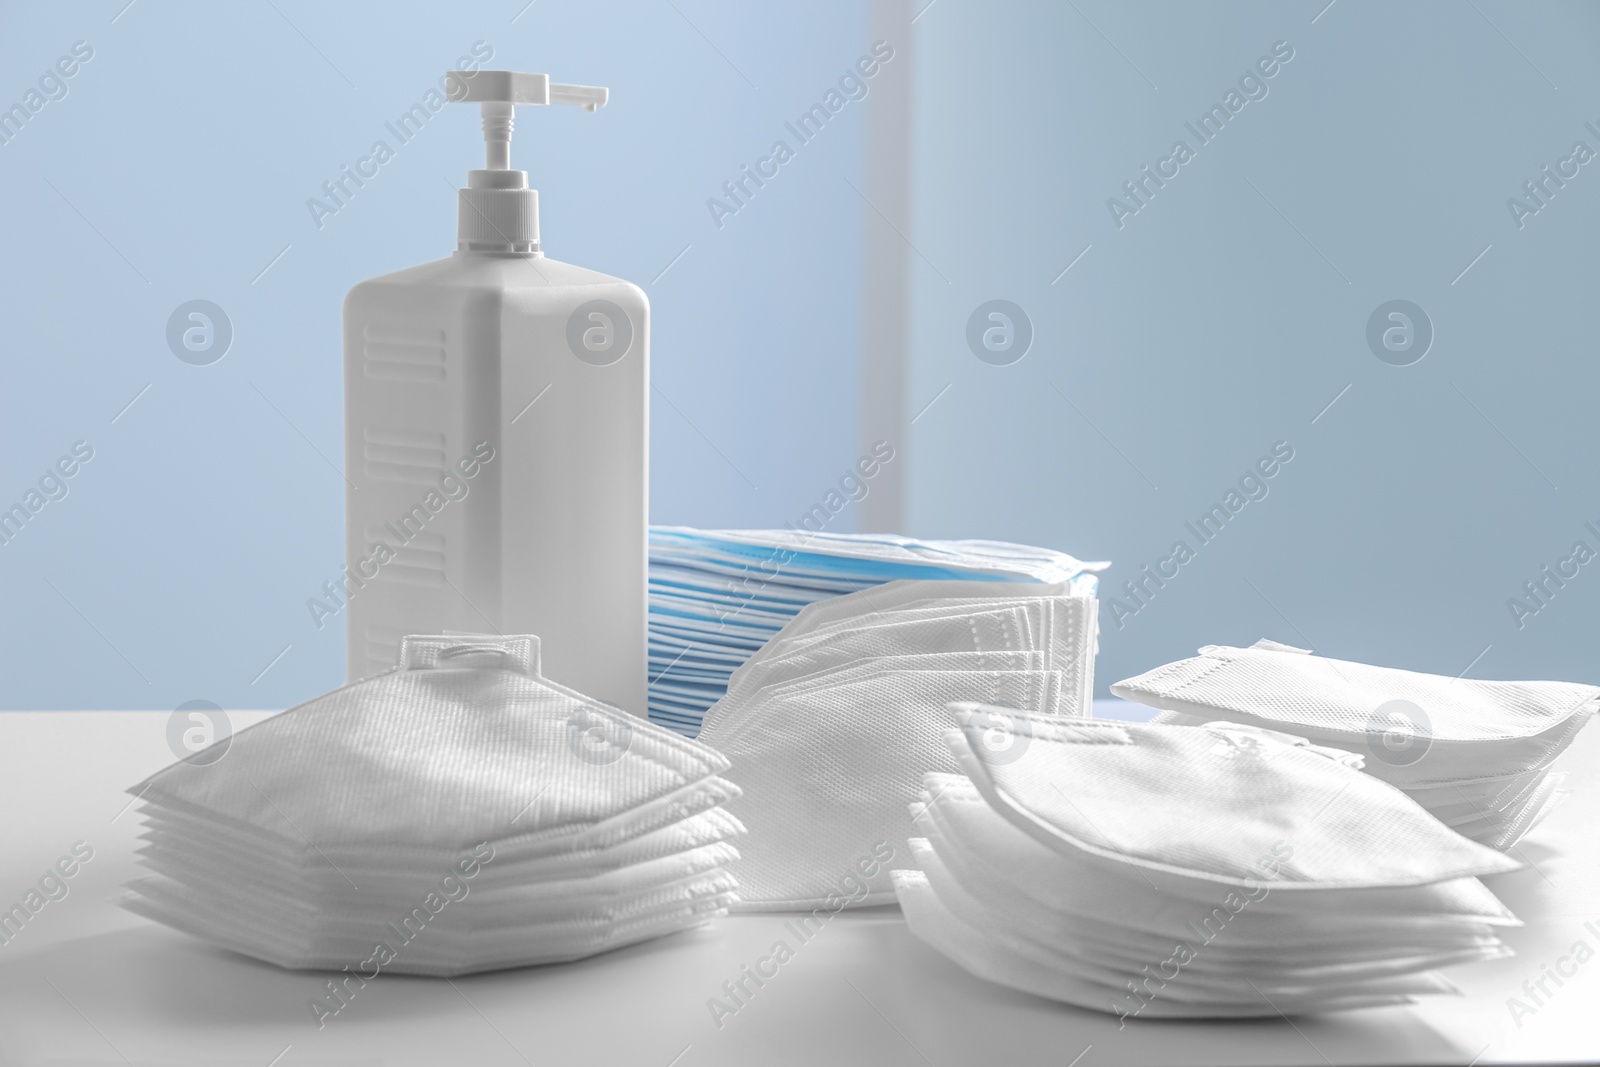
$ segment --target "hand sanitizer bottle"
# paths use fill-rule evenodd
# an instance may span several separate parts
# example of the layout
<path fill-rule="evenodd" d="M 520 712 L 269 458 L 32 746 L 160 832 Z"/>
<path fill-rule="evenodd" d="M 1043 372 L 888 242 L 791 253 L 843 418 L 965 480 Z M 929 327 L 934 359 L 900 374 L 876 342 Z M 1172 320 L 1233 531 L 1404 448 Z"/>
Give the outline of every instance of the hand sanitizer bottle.
<path fill-rule="evenodd" d="M 456 631 L 539 635 L 545 677 L 638 715 L 646 715 L 646 566 L 648 403 L 648 299 L 630 282 L 544 257 L 539 240 L 538 199 L 524 171 L 508 169 L 514 106 L 569 103 L 593 112 L 608 100 L 607 89 L 551 84 L 546 75 L 483 70 L 451 74 L 451 101 L 480 103 L 488 161 L 458 193 L 458 246 L 450 257 L 362 282 L 350 291 L 344 305 L 347 509 L 348 676 L 360 678 L 395 665 L 401 636 Z"/>

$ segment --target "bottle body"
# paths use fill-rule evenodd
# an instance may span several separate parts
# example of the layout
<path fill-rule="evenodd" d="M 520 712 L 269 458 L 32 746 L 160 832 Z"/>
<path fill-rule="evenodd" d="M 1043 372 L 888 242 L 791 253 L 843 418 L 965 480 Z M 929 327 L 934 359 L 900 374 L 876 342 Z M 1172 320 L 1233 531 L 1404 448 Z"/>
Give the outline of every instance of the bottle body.
<path fill-rule="evenodd" d="M 632 713 L 645 715 L 648 446 L 648 303 L 641 289 L 627 282 L 543 257 L 459 252 L 446 259 L 364 282 L 352 289 L 344 305 L 347 506 L 348 667 L 352 680 L 395 665 L 400 638 L 411 633 L 490 632 L 539 634 L 544 676 Z"/>

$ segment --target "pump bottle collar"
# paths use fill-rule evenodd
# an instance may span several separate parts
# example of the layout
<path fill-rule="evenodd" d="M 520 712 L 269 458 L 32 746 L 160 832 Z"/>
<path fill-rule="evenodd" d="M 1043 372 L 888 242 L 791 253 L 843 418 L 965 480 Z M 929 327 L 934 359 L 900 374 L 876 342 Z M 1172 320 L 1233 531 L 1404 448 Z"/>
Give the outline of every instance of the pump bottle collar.
<path fill-rule="evenodd" d="M 485 142 L 485 168 L 468 172 L 468 186 L 458 192 L 458 250 L 533 255 L 540 254 L 537 191 L 528 188 L 527 172 L 510 169 L 510 145 L 514 124 L 514 110 L 517 105 L 572 104 L 590 113 L 607 104 L 610 92 L 604 87 L 551 84 L 547 75 L 505 71 L 452 71 L 447 76 L 450 102 L 479 102 Z"/>

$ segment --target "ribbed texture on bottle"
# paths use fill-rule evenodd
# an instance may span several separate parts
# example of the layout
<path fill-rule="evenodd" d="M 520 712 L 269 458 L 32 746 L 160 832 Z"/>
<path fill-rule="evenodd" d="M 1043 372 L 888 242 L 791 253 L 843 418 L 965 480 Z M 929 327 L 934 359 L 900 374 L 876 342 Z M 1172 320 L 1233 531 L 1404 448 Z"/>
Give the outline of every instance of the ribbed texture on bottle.
<path fill-rule="evenodd" d="M 528 189 L 499 189 L 465 188 L 459 190 L 458 225 L 458 246 L 459 250 L 518 252 L 534 252 L 539 250 L 537 190 Z"/>

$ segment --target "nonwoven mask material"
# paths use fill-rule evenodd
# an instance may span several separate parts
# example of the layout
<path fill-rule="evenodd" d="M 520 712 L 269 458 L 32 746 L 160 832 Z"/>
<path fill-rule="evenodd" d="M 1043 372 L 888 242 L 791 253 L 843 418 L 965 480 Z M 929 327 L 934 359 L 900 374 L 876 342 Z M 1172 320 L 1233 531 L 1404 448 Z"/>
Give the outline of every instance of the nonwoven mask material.
<path fill-rule="evenodd" d="M 862 879 L 857 861 L 885 842 L 893 851 L 902 848 L 909 826 L 907 803 L 917 797 L 922 771 L 930 765 L 953 771 L 955 763 L 941 741 L 943 705 L 951 699 L 983 692 L 1019 706 L 1040 706 L 1050 698 L 1051 672 L 887 671 L 834 686 L 798 687 L 747 710 L 713 719 L 702 738 L 737 765 L 742 796 L 728 807 L 750 831 L 740 843 L 741 858 L 730 866 L 741 885 L 737 911 L 757 911 L 820 907 L 837 898 L 842 878 Z M 865 890 L 851 905 L 886 903 L 893 899 L 886 868 L 872 863 L 873 873 L 865 876 Z"/>
<path fill-rule="evenodd" d="M 1032 637 L 1033 627 L 1029 626 L 1037 617 L 1026 610 L 1020 601 L 983 598 L 971 600 L 960 600 L 934 607 L 918 606 L 878 612 L 858 618 L 843 618 L 803 633 L 792 634 L 785 630 L 767 644 L 755 660 L 769 660 L 819 646 L 835 646 L 842 640 L 855 640 L 882 636 L 878 631 L 884 627 L 933 622 L 953 617 L 977 615 L 983 613 L 1002 613 L 1012 621 L 1019 634 Z M 971 648 L 924 648 L 920 651 L 975 651 Z"/>
<path fill-rule="evenodd" d="M 486 831 L 507 827 L 526 805 L 535 807 L 516 824 L 522 836 L 567 838 L 727 769 L 727 760 L 708 749 L 516 668 L 428 666 L 416 658 L 397 669 L 338 689 L 231 737 L 224 774 L 193 758 L 172 765 L 131 790 L 152 801 L 314 841 L 321 848 L 402 843 L 427 848 L 464 849 L 483 839 Z"/>
<path fill-rule="evenodd" d="M 924 779 L 917 829 L 948 847 L 952 865 L 992 878 L 1008 895 L 1121 929 L 1150 932 L 1163 941 L 1180 934 L 1195 911 L 1223 904 L 1232 886 L 1209 881 L 1197 883 L 1146 870 L 1106 870 L 1082 857 L 1052 849 L 996 812 L 967 777 L 930 772 Z M 1294 894 L 1268 893 L 1250 901 L 1249 913 L 1303 920 L 1308 910 L 1314 912 L 1316 926 L 1326 925 L 1345 939 L 1378 916 L 1399 918 L 1405 922 L 1443 916 L 1457 922 L 1492 925 L 1521 925 L 1477 878 L 1460 878 L 1417 886 L 1368 888 L 1321 893 L 1306 889 Z M 1171 925 L 1161 924 L 1162 909 L 1175 900 L 1184 903 L 1173 912 Z M 1269 887 L 1274 879 L 1256 869 L 1255 884 Z"/>
<path fill-rule="evenodd" d="M 1398 791 L 1361 773 L 1346 754 L 1267 730 L 1228 723 L 1187 727 L 1029 716 L 1022 710 L 964 704 L 948 709 L 957 726 L 945 736 L 965 775 L 930 771 L 911 810 L 915 831 L 907 848 L 920 870 L 893 870 L 891 880 L 913 934 L 976 976 L 1020 990 L 1129 1018 L 1242 1017 L 1332 1011 L 1397 1003 L 1456 990 L 1436 969 L 1510 955 L 1495 933 L 1518 922 L 1472 873 L 1516 866 L 1500 854 L 1454 835 Z M 1368 823 L 1418 822 L 1372 836 Z M 1373 853 L 1364 870 L 1346 862 L 1349 851 Z M 1321 795 L 1317 811 L 1284 794 Z M 1450 847 L 1435 849 L 1413 835 L 1421 830 Z M 1408 849 L 1429 854 L 1423 863 L 1407 859 Z"/>
<path fill-rule="evenodd" d="M 953 771 L 954 762 L 940 739 L 946 703 L 956 694 L 1010 694 L 993 698 L 1039 715 L 1069 717 L 1085 713 L 1091 688 L 1096 601 L 1034 590 L 1010 598 L 1001 582 L 905 582 L 888 591 L 887 601 L 939 600 L 934 609 L 882 610 L 886 598 L 858 594 L 817 608 L 799 623 L 827 622 L 804 632 L 804 648 L 787 657 L 779 652 L 783 634 L 740 674 L 735 687 L 709 712 L 701 739 L 733 760 L 744 796 L 729 807 L 751 830 L 732 868 L 741 884 L 739 911 L 828 907 L 847 878 L 846 906 L 889 902 L 893 890 L 877 852 L 897 850 L 909 833 L 907 803 L 916 797 L 922 772 L 931 764 Z M 982 597 L 938 596 L 965 591 L 982 592 Z"/>
<path fill-rule="evenodd" d="M 981 757 L 984 733 L 973 723 L 949 735 L 961 764 L 990 805 L 1020 828 L 1052 847 L 1191 878 L 1237 884 L 1258 876 L 1257 859 L 1279 855 L 1273 848 L 1287 842 L 1293 854 L 1277 863 L 1277 884 L 1281 889 L 1415 885 L 1519 869 L 1521 864 L 1449 830 L 1394 787 L 1303 748 L 1253 739 L 1246 744 L 1218 729 L 1092 721 L 1066 727 L 1017 719 L 1006 725 L 1018 744 L 1005 761 Z M 1070 799 L 1057 783 L 1071 783 Z"/>
<path fill-rule="evenodd" d="M 1092 688 L 1092 661 L 1097 603 L 1090 598 L 1030 596 L 1003 602 L 992 599 L 958 600 L 934 609 L 876 611 L 860 620 L 844 619 L 789 639 L 787 629 L 767 644 L 730 682 L 728 695 L 707 713 L 706 724 L 746 702 L 758 688 L 817 675 L 833 668 L 900 656 L 978 652 L 1036 651 L 1044 654 L 1043 668 L 1065 670 L 1071 702 L 1087 701 Z M 984 585 L 993 583 L 903 583 L 907 585 Z"/>
<path fill-rule="evenodd" d="M 405 638 L 398 666 L 282 713 L 230 738 L 226 750 L 196 753 L 132 788 L 150 821 L 139 856 L 152 875 L 131 884 L 128 909 L 247 954 L 289 967 L 355 965 L 361 958 L 330 958 L 331 947 L 370 946 L 414 925 L 429 931 L 385 969 L 439 975 L 565 959 L 706 922 L 732 903 L 737 885 L 726 871 L 744 827 L 721 808 L 740 791 L 720 776 L 729 762 L 717 752 L 539 676 L 537 638 L 448 635 Z"/>
<path fill-rule="evenodd" d="M 912 933 L 976 976 L 998 984 L 1081 1007 L 1124 1015 L 1132 1014 L 1132 1008 L 1118 1005 L 1130 997 L 1129 990 L 1046 966 L 996 949 L 993 942 L 982 930 L 956 917 L 941 903 L 922 871 L 894 870 L 893 885 Z M 1293 1003 L 1274 1008 L 1261 1001 L 1251 1004 L 1190 1004 L 1156 998 L 1138 1012 L 1142 1018 L 1244 1018 L 1307 1010 L 1330 1011 L 1411 1003 L 1410 997 L 1391 994 L 1343 998 L 1318 998 L 1316 1005 Z"/>
<path fill-rule="evenodd" d="M 721 807 L 713 809 L 606 848 L 581 849 L 552 856 L 537 856 L 521 859 L 504 850 L 495 860 L 493 880 L 514 883 L 597 877 L 604 873 L 737 838 L 745 828 Z M 271 847 L 245 840 L 222 840 L 206 836 L 206 826 L 193 821 L 180 822 L 152 810 L 146 814 L 147 829 L 141 833 L 141 854 L 148 854 L 162 864 L 205 865 L 212 861 L 227 862 L 226 871 L 256 881 L 287 881 L 291 872 Z M 370 877 L 385 881 L 414 876 L 413 864 L 394 854 L 379 854 L 366 863 L 355 857 L 342 857 L 339 867 L 358 885 Z M 343 881 L 330 868 L 323 879 L 336 889 Z"/>
<path fill-rule="evenodd" d="M 1170 999 L 1195 1003 L 1237 1003 L 1240 999 L 1332 997 L 1363 993 L 1427 994 L 1442 991 L 1436 977 L 1427 973 L 1430 968 L 1481 957 L 1475 952 L 1438 953 L 1421 956 L 1303 966 L 1256 960 L 1246 964 L 1210 951 L 1200 953 L 1182 969 L 1184 981 L 1170 980 L 1162 993 Z M 1164 957 L 1172 945 L 1162 946 L 1154 956 L 1082 936 L 1063 937 L 1052 924 L 1032 924 L 1013 914 L 996 914 L 987 902 L 968 893 L 926 841 L 911 839 L 911 851 L 941 902 L 959 919 L 983 930 L 1001 951 L 1028 958 L 1038 964 L 1121 986 L 1141 980 L 1150 960 Z"/>
<path fill-rule="evenodd" d="M 1392 891 L 1345 892 L 1343 902 L 1319 892 L 1278 893 L 1266 875 L 1243 889 L 1212 883 L 1184 887 L 1165 876 L 1135 869 L 1118 870 L 1062 858 L 1008 825 L 995 813 L 973 822 L 986 807 L 980 798 L 961 800 L 954 793 L 940 796 L 915 823 L 919 832 L 926 830 L 948 869 L 972 896 L 983 901 L 996 929 L 1020 922 L 1029 936 L 1067 947 L 1089 945 L 1145 963 L 1164 958 L 1179 942 L 1204 943 L 1208 969 L 1218 966 L 1260 976 L 1315 967 L 1360 967 L 1392 962 L 1399 955 L 1440 959 L 1504 952 L 1489 923 L 1517 925 L 1491 897 L 1489 920 L 1469 912 L 1479 901 L 1442 901 L 1439 915 L 1417 915 L 1430 899 L 1396 902 Z M 975 826 L 988 835 L 983 852 L 972 848 L 969 838 Z M 1416 888 L 1418 897 L 1431 897 L 1424 886 Z"/>
<path fill-rule="evenodd" d="M 733 896 L 733 881 L 724 871 L 703 879 L 653 892 L 649 897 L 576 922 L 570 919 L 527 923 L 491 931 L 476 931 L 465 937 L 417 924 L 414 913 L 394 916 L 398 922 L 362 934 L 343 933 L 289 936 L 280 928 L 262 933 L 217 910 L 213 902 L 163 888 L 150 878 L 133 885 L 141 891 L 123 903 L 130 911 L 241 953 L 288 968 L 338 970 L 369 958 L 375 944 L 382 944 L 394 953 L 379 969 L 387 972 L 445 977 L 502 968 L 564 962 L 698 926 L 724 913 Z"/>
<path fill-rule="evenodd" d="M 748 692 L 724 707 L 730 717 L 743 718 L 759 714 L 759 709 L 768 701 L 845 684 L 876 676 L 886 671 L 908 672 L 913 671 L 1003 673 L 1022 671 L 1048 673 L 1051 685 L 1045 696 L 1046 709 L 1052 713 L 1070 691 L 1064 671 L 1048 671 L 1047 657 L 1041 652 L 960 652 L 880 657 L 831 667 L 797 678 L 779 678 L 767 683 L 751 686 Z"/>
<path fill-rule="evenodd" d="M 747 695 L 753 685 L 809 675 L 836 665 L 872 658 L 913 654 L 998 651 L 1041 651 L 1046 657 L 1045 667 L 1054 668 L 1059 660 L 1070 669 L 1085 626 L 1089 601 L 1083 598 L 1043 597 L 1005 603 L 993 601 L 955 601 L 941 607 L 908 609 L 878 614 L 858 624 L 845 621 L 791 639 L 782 633 L 758 653 L 730 683 L 729 696 L 735 701 Z"/>
<path fill-rule="evenodd" d="M 909 607 L 942 606 L 949 603 L 982 601 L 1009 602 L 1031 597 L 1073 596 L 1075 592 L 1072 583 L 999 583 L 984 581 L 925 581 L 895 580 L 854 593 L 815 602 L 805 607 L 783 627 L 783 636 L 797 638 L 834 623 L 851 619 L 871 620 L 880 614 Z"/>
<path fill-rule="evenodd" d="M 729 675 L 810 604 L 851 597 L 891 583 L 908 582 L 952 596 L 968 596 L 965 586 L 988 586 L 999 599 L 1021 599 L 1040 588 L 1093 597 L 1102 563 L 1086 563 L 1055 550 L 985 541 L 929 541 L 872 535 L 839 535 L 803 530 L 706 531 L 654 526 L 650 533 L 650 712 L 652 719 L 691 736 L 699 731 L 704 713 L 721 697 Z M 703 689 L 684 689 L 675 684 L 688 657 L 710 647 L 725 653 L 727 670 L 718 675 L 710 662 L 700 661 L 697 679 Z M 871 609 L 850 607 L 845 614 L 867 614 Z"/>
<path fill-rule="evenodd" d="M 729 693 L 736 701 L 756 677 L 779 681 L 869 659 L 888 656 L 939 653 L 993 651 L 1023 651 L 1035 648 L 1027 614 L 1021 608 L 1005 607 L 990 611 L 934 616 L 880 618 L 869 625 L 844 629 L 837 633 L 810 634 L 812 645 L 791 650 L 784 645 L 782 635 L 775 639 L 772 653 L 761 660 L 758 671 L 751 671 L 730 684 Z"/>
<path fill-rule="evenodd" d="M 1411 718 L 1406 725 L 1427 749 L 1417 758 L 1401 760 L 1390 745 L 1390 759 L 1369 762 L 1368 769 L 1398 783 L 1413 784 L 1515 773 L 1545 764 L 1592 715 L 1600 699 L 1600 687 L 1560 682 L 1458 679 L 1323 657 L 1265 640 L 1252 647 L 1206 646 L 1197 658 L 1173 663 L 1112 686 L 1112 694 L 1162 709 L 1215 718 L 1238 718 L 1364 752 L 1384 743 L 1394 729 L 1393 713 Z"/>
<path fill-rule="evenodd" d="M 1506 682 L 1451 678 L 1331 659 L 1268 640 L 1246 649 L 1208 645 L 1197 658 L 1172 663 L 1112 686 L 1113 694 L 1162 709 L 1155 722 L 1188 725 L 1218 719 L 1268 726 L 1366 755 L 1365 771 L 1407 791 L 1419 803 L 1470 838 L 1497 848 L 1511 848 L 1554 804 L 1558 781 L 1546 783 L 1549 765 L 1574 739 L 1600 703 L 1600 688 L 1561 682 Z"/>

